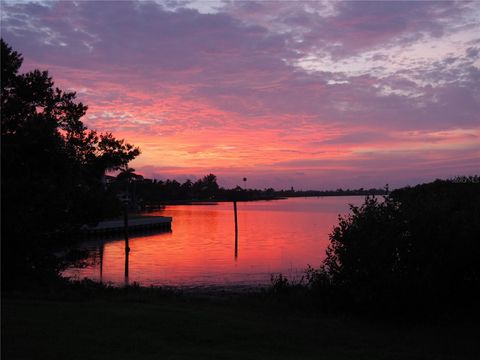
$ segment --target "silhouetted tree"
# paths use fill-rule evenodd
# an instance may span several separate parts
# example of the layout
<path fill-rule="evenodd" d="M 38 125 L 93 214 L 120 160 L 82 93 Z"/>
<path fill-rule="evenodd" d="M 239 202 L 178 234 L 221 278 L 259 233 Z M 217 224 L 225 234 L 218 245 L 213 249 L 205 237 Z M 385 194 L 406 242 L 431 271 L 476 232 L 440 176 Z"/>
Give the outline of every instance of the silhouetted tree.
<path fill-rule="evenodd" d="M 188 199 L 192 197 L 192 193 L 193 185 L 192 181 L 189 179 L 187 179 L 181 186 L 182 194 L 184 199 Z"/>
<path fill-rule="evenodd" d="M 480 190 L 479 177 L 471 177 L 444 181 L 438 180 L 432 183 L 392 191 L 383 202 L 369 196 L 361 207 L 352 206 L 350 215 L 340 218 L 338 225 L 331 234 L 326 258 L 319 272 L 313 274 L 313 283 L 330 283 L 342 297 L 351 299 L 355 304 L 385 309 L 417 309 L 438 308 L 453 305 L 473 304 L 478 299 L 475 294 L 480 285 Z"/>
<path fill-rule="evenodd" d="M 115 179 L 115 183 L 117 183 L 117 193 L 123 193 L 123 201 L 128 202 L 127 207 L 131 210 L 138 210 L 139 205 L 138 202 L 137 192 L 137 188 L 136 183 L 144 180 L 143 176 L 135 173 L 135 169 L 128 167 L 126 164 L 120 171 L 120 172 Z"/>
<path fill-rule="evenodd" d="M 215 175 L 209 174 L 198 180 L 193 184 L 193 189 L 197 197 L 207 199 L 212 198 L 218 193 L 219 187 L 217 183 L 217 179 Z"/>
<path fill-rule="evenodd" d="M 36 70 L 23 74 L 18 73 L 23 60 L 20 54 L 13 50 L 1 39 L 1 100 L 2 236 L 2 277 L 11 286 L 16 275 L 35 273 L 44 266 L 52 245 L 60 240 L 64 243 L 70 238 L 65 235 L 78 229 L 82 224 L 95 222 L 108 215 L 116 207 L 106 206 L 115 202 L 115 198 L 105 187 L 102 181 L 105 171 L 119 169 L 140 154 L 138 148 L 114 138 L 111 133 L 101 134 L 87 129 L 80 119 L 86 113 L 87 107 L 81 103 L 75 102 L 75 93 L 63 91 L 55 87 L 47 72 Z"/>

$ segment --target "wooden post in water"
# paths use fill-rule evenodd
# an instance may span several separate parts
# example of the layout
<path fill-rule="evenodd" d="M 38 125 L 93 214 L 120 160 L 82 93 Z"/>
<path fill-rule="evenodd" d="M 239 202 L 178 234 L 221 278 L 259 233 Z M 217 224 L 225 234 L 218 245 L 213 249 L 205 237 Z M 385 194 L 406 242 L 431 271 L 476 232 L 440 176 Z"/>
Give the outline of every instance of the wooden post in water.
<path fill-rule="evenodd" d="M 125 256 L 125 285 L 127 286 L 129 282 L 128 278 L 129 276 L 129 253 L 130 252 L 126 251 Z"/>
<path fill-rule="evenodd" d="M 235 259 L 237 258 L 238 254 L 238 230 L 237 211 L 237 203 L 234 199 L 233 203 L 234 207 L 234 211 L 235 229 Z"/>
<path fill-rule="evenodd" d="M 129 246 L 128 229 L 128 199 L 125 203 L 124 210 L 124 228 L 125 246 L 125 251 L 127 254 L 130 250 Z"/>
<path fill-rule="evenodd" d="M 130 250 L 129 246 L 128 229 L 128 194 L 127 196 L 127 200 L 125 201 L 124 210 L 124 226 L 125 246 L 125 281 L 126 285 L 128 285 L 129 265 L 129 254 Z"/>
<path fill-rule="evenodd" d="M 101 241 L 99 250 L 100 270 L 100 283 L 104 282 L 103 281 L 103 262 L 104 248 L 104 244 L 102 239 Z"/>

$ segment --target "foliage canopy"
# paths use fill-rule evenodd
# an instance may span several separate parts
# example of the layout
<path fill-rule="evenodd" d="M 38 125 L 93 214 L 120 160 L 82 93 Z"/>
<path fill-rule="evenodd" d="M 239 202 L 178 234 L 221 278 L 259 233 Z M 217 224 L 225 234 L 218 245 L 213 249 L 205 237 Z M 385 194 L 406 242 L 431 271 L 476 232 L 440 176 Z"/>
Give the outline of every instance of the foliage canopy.
<path fill-rule="evenodd" d="M 480 284 L 480 220 L 480 182 L 478 177 L 464 177 L 446 181 L 438 180 L 432 183 L 395 190 L 382 201 L 368 196 L 361 207 L 351 206 L 351 215 L 340 217 L 338 226 L 332 231 L 326 258 L 319 272 L 310 270 L 310 280 L 324 289 L 327 283 L 344 297 L 360 305 L 404 309 L 441 307 L 447 304 L 463 304 L 474 301 L 474 291 Z"/>
<path fill-rule="evenodd" d="M 102 181 L 105 171 L 118 169 L 125 166 L 140 153 L 138 148 L 115 138 L 111 133 L 98 133 L 87 128 L 81 120 L 88 107 L 76 101 L 76 94 L 57 89 L 47 71 L 34 70 L 23 74 L 19 73 L 23 58 L 1 39 L 1 147 L 2 235 L 2 277 L 27 272 L 40 266 L 52 244 L 77 229 L 83 224 L 95 222 L 115 212 L 116 198 L 106 190 Z"/>

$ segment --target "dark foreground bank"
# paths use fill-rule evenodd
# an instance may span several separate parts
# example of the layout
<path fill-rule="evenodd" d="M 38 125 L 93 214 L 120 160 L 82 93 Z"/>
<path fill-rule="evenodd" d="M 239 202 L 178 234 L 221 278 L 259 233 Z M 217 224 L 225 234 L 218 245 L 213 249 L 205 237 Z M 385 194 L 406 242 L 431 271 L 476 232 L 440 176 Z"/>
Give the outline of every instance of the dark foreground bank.
<path fill-rule="evenodd" d="M 434 320 L 369 318 L 365 316 L 327 313 L 313 309 L 292 306 L 287 299 L 264 292 L 237 294 L 182 294 L 172 290 L 138 289 L 98 289 L 84 288 L 42 295 L 10 294 L 2 299 L 2 359 L 217 359 L 466 359 L 474 359 L 478 354 L 475 320 L 464 316 L 461 320 L 448 318 Z"/>

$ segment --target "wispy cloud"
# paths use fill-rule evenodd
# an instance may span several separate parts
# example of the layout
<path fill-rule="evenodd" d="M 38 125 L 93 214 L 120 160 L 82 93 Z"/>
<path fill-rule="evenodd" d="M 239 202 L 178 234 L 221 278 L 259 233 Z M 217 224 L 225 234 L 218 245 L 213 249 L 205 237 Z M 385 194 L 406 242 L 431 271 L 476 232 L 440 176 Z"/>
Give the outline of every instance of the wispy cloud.
<path fill-rule="evenodd" d="M 90 127 L 110 131 L 142 147 L 142 156 L 133 164 L 148 176 L 199 174 L 217 171 L 225 184 L 234 184 L 236 177 L 247 175 L 256 180 L 248 183 L 253 186 L 314 187 L 319 183 L 368 186 L 380 180 L 399 184 L 475 171 L 480 163 L 480 110 L 480 6 L 475 2 L 218 2 L 91 2 L 2 2 L 2 37 L 25 57 L 24 70 L 38 67 L 49 70 L 59 87 L 77 90 L 79 99 L 90 106 L 85 121 Z"/>

